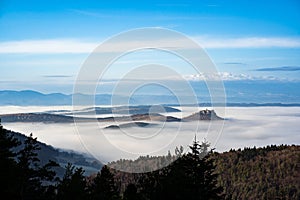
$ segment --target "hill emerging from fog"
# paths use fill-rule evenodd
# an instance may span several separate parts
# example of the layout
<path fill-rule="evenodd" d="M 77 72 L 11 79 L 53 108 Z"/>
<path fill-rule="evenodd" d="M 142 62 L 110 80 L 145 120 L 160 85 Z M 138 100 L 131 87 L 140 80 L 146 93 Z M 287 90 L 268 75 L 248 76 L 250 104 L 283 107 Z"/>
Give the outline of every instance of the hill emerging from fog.
<path fill-rule="evenodd" d="M 150 108 L 149 106 L 145 107 L 146 106 L 136 106 L 134 107 L 130 107 L 125 111 L 125 107 L 121 107 L 120 112 L 116 108 L 109 108 L 109 112 L 105 107 L 105 113 L 111 112 L 114 109 L 115 109 L 117 113 L 144 113 L 142 114 L 137 114 L 121 116 L 113 117 L 95 118 L 100 122 L 130 122 L 134 121 L 136 123 L 124 125 L 124 127 L 129 127 L 134 126 L 143 127 L 142 121 L 157 122 L 183 122 L 205 120 L 224 120 L 216 114 L 214 110 L 203 110 L 194 113 L 186 117 L 182 118 L 178 118 L 171 116 L 166 116 L 161 114 L 155 113 L 148 113 Z M 45 123 L 73 123 L 74 121 L 79 122 L 92 122 L 96 120 L 93 118 L 83 117 L 79 117 L 78 113 L 83 113 L 80 111 L 76 113 L 76 117 L 68 115 L 57 114 L 43 113 L 26 113 L 6 114 L 0 115 L 2 122 L 9 123 L 17 122 L 30 123 L 38 122 Z M 176 112 L 180 110 L 173 108 L 164 106 L 166 107 L 163 108 L 169 112 Z M 141 124 L 136 124 L 138 121 Z M 86 114 L 85 110 L 82 112 Z M 90 113 L 91 111 L 87 111 Z"/>

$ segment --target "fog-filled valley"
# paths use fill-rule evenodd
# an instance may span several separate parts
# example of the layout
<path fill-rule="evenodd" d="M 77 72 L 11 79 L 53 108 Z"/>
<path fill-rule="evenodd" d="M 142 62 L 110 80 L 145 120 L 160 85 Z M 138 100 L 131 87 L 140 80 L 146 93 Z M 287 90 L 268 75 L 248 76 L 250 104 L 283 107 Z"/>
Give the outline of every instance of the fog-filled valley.
<path fill-rule="evenodd" d="M 38 122 L 24 123 L 22 122 L 10 123 L 3 121 L 3 126 L 8 129 L 28 135 L 31 133 L 41 141 L 53 146 L 53 147 L 87 153 L 91 153 L 96 158 L 104 163 L 122 158 L 134 159 L 141 155 L 166 155 L 169 149 L 173 153 L 176 146 L 183 146 L 186 151 L 196 135 L 199 140 L 205 140 L 211 143 L 211 147 L 216 151 L 221 152 L 244 147 L 263 146 L 271 144 L 294 144 L 300 140 L 299 131 L 300 131 L 299 120 L 300 107 L 227 107 L 224 113 L 220 114 L 225 120 L 198 121 L 180 122 L 164 122 L 150 121 L 153 126 L 137 127 L 126 127 L 115 129 L 104 128 L 112 124 L 121 124 L 125 122 L 98 122 L 94 121 L 88 122 L 66 123 L 48 123 Z M 51 111 L 57 113 L 65 112 L 71 110 L 71 106 L 43 107 L 34 107 L 2 106 L 0 114 L 19 113 L 42 113 Z M 173 107 L 183 112 L 170 112 L 161 114 L 180 118 L 185 117 L 195 112 L 199 111 L 199 107 Z M 108 114 L 103 115 L 97 115 L 98 118 L 112 116 Z"/>

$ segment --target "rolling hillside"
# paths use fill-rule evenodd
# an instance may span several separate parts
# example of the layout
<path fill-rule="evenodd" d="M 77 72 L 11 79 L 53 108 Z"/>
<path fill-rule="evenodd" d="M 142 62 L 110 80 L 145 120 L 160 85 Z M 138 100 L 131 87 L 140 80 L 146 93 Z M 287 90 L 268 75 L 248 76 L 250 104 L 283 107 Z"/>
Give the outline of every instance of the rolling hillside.
<path fill-rule="evenodd" d="M 66 163 L 71 163 L 78 167 L 83 167 L 87 173 L 84 174 L 88 175 L 97 172 L 100 168 L 101 170 L 102 165 L 100 162 L 93 158 L 87 155 L 84 155 L 70 150 L 70 151 L 55 148 L 51 146 L 41 142 L 37 142 L 41 149 L 42 150 L 38 151 L 38 156 L 41 162 L 41 164 L 45 164 L 50 160 L 51 160 L 55 161 L 60 164 L 60 167 L 56 168 L 57 175 L 61 177 L 64 173 L 65 169 L 63 168 L 68 164 Z M 23 135 L 23 134 L 11 131 L 8 131 L 8 134 L 11 135 L 16 138 L 23 143 L 25 140 L 27 136 Z M 17 151 L 20 149 L 14 149 Z M 21 145 L 19 148 L 23 147 Z"/>

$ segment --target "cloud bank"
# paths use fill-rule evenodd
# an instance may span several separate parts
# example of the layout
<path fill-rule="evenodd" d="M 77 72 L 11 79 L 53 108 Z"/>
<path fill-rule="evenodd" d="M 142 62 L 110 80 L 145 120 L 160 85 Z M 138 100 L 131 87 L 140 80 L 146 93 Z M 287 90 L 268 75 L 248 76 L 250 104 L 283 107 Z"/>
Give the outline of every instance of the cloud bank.
<path fill-rule="evenodd" d="M 86 41 L 78 39 L 49 39 L 45 40 L 30 40 L 10 41 L 0 42 L 0 53 L 4 54 L 5 53 L 34 53 L 38 54 L 55 53 L 89 53 L 93 51 L 100 43 L 95 41 Z M 210 48 L 214 49 L 233 48 L 300 48 L 300 38 L 276 37 L 252 37 L 230 38 L 218 38 L 202 36 L 190 37 L 197 42 L 203 47 L 210 49 Z M 122 46 L 129 46 L 133 43 L 140 42 L 132 40 L 124 43 L 113 44 L 113 48 L 106 50 L 109 52 L 118 50 Z M 167 45 L 169 41 L 164 41 Z M 172 39 L 169 42 L 172 43 Z"/>
<path fill-rule="evenodd" d="M 254 70 L 257 71 L 300 71 L 300 66 L 281 66 L 281 67 L 265 68 L 261 68 Z"/>
<path fill-rule="evenodd" d="M 128 152 L 120 150 L 121 149 L 135 152 L 143 154 L 151 153 L 151 151 L 163 148 L 159 153 L 166 154 L 169 149 L 173 153 L 176 146 L 182 145 L 187 150 L 189 145 L 192 141 L 195 133 L 194 128 L 198 123 L 183 123 L 179 132 L 177 134 L 178 124 L 174 123 L 167 123 L 164 128 L 164 132 L 159 133 L 154 143 L 141 140 L 136 141 L 131 139 L 127 140 L 123 132 L 116 130 L 110 130 L 106 132 L 106 135 L 115 148 L 107 148 L 104 141 L 94 139 L 100 129 L 87 123 L 82 127 L 85 132 L 78 138 L 78 133 L 74 124 L 54 124 L 32 123 L 6 123 L 3 127 L 21 132 L 28 135 L 32 133 L 40 140 L 55 147 L 71 149 L 79 151 L 86 152 L 84 147 L 80 138 L 85 137 L 85 145 L 89 147 L 93 144 L 99 144 L 94 146 L 97 150 L 100 157 L 109 160 L 115 160 L 121 158 L 131 158 L 138 157 L 138 154 L 129 156 Z M 217 151 L 227 151 L 233 148 L 238 148 L 258 146 L 264 146 L 272 144 L 299 144 L 300 139 L 299 130 L 300 132 L 299 117 L 300 107 L 257 107 L 249 108 L 231 107 L 226 109 L 226 116 L 221 116 L 227 118 L 220 138 L 215 146 Z M 216 141 L 215 135 L 218 135 L 218 131 L 213 125 L 208 133 L 207 130 L 209 123 L 205 122 L 201 122 L 198 127 L 197 136 L 199 140 L 205 138 L 214 145 Z M 125 129 L 132 135 L 145 136 L 146 133 L 152 134 L 157 131 L 157 127 L 151 127 L 144 129 L 139 129 L 137 132 L 132 129 Z M 182 115 L 186 117 L 187 113 L 195 111 L 192 107 L 187 107 Z M 166 138 L 171 138 L 175 137 L 175 140 L 166 140 Z M 108 124 L 100 124 L 102 128 Z"/>

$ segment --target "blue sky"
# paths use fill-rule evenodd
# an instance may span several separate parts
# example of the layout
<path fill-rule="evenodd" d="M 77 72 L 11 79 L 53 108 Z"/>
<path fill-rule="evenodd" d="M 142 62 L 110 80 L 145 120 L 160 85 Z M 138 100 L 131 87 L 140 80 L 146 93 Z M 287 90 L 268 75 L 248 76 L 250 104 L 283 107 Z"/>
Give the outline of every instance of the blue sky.
<path fill-rule="evenodd" d="M 9 89 L 17 90 L 30 89 L 45 92 L 56 92 L 71 93 L 73 83 L 82 64 L 92 50 L 103 41 L 111 36 L 130 29 L 146 27 L 159 27 L 171 29 L 181 32 L 198 42 L 207 52 L 216 65 L 223 79 L 227 81 L 246 80 L 300 81 L 300 2 L 296 0 L 284 1 L 223 1 L 218 0 L 196 1 L 153 1 L 149 2 L 133 1 L 38 1 L 31 0 L 25 1 L 3 0 L 0 3 L 0 79 L 1 83 L 0 90 Z M 118 78 L 119 69 L 130 68 L 130 61 L 154 58 L 136 54 L 129 57 L 114 70 L 107 78 Z M 175 66 L 178 71 L 187 77 L 195 72 L 191 70 L 186 70 L 187 66 L 173 60 L 168 63 Z M 166 59 L 163 54 L 156 59 Z"/>

